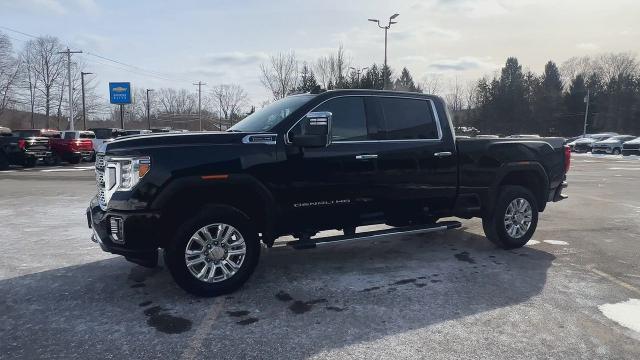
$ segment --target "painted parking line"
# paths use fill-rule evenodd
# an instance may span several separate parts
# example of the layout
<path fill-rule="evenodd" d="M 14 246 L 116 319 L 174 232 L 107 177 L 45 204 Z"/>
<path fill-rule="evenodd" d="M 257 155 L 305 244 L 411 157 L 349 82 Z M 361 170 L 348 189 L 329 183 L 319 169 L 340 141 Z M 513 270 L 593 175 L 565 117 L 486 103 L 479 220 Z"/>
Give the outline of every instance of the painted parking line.
<path fill-rule="evenodd" d="M 623 326 L 640 333 L 640 299 L 630 299 L 623 302 L 611 304 L 605 304 L 598 307 L 601 312 L 608 318 Z"/>

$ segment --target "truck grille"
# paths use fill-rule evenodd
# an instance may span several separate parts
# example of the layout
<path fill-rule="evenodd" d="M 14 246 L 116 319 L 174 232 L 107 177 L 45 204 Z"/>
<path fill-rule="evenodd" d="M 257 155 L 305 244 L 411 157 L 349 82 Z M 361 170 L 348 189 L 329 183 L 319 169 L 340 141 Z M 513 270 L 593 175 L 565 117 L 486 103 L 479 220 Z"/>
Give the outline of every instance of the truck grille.
<path fill-rule="evenodd" d="M 100 207 L 104 210 L 107 206 L 107 202 L 105 192 L 105 188 L 106 188 L 104 175 L 105 165 L 105 156 L 102 152 L 96 155 L 95 169 L 96 175 L 96 181 L 98 193 L 98 199 Z"/>

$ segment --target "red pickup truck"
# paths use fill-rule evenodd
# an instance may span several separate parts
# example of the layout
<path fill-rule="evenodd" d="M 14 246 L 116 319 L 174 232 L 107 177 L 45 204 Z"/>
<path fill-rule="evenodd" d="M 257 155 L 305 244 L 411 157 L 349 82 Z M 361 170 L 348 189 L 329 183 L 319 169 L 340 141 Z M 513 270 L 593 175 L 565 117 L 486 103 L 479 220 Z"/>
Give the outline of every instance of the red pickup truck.
<path fill-rule="evenodd" d="M 62 131 L 60 137 L 51 137 L 50 139 L 51 149 L 56 157 L 61 160 L 74 164 L 78 164 L 83 160 L 90 161 L 94 158 L 95 154 L 92 141 L 95 137 L 95 134 L 91 131 Z"/>

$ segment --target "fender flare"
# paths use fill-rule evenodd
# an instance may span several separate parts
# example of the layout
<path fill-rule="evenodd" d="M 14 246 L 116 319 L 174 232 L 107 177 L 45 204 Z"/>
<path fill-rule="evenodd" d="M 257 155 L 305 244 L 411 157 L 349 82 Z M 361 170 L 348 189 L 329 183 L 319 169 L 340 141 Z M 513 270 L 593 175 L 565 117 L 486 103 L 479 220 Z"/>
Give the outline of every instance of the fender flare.
<path fill-rule="evenodd" d="M 495 205 L 499 192 L 500 185 L 507 176 L 515 172 L 528 171 L 536 172 L 542 181 L 542 188 L 538 196 L 538 202 L 539 212 L 545 209 L 548 194 L 547 193 L 549 186 L 549 179 L 547 173 L 542 165 L 536 161 L 519 161 L 502 164 L 497 170 L 497 173 L 495 178 L 488 190 L 488 195 L 489 203 L 486 210 L 487 214 L 491 214 Z"/>
<path fill-rule="evenodd" d="M 263 208 L 264 222 L 264 228 L 262 232 L 262 239 L 268 246 L 272 245 L 275 238 L 275 232 L 277 220 L 281 214 L 281 210 L 276 200 L 271 192 L 263 183 L 253 176 L 246 174 L 228 174 L 230 175 L 217 177 L 215 179 L 205 176 L 199 176 L 192 175 L 173 179 L 159 190 L 159 194 L 150 205 L 151 210 L 158 210 L 162 211 L 172 204 L 179 197 L 186 192 L 191 194 L 203 191 L 218 191 L 222 192 L 230 188 L 246 190 L 247 195 L 257 195 Z M 205 202 L 205 206 L 215 204 L 215 201 Z"/>

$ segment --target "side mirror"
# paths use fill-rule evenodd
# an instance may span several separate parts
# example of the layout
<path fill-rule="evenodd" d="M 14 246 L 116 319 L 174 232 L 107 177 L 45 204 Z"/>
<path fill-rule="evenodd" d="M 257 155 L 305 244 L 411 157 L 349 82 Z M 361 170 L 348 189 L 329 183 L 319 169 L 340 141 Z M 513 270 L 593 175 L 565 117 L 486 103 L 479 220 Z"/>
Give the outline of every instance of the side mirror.
<path fill-rule="evenodd" d="M 310 112 L 305 117 L 298 125 L 299 129 L 294 135 L 291 140 L 291 143 L 297 146 L 304 147 L 327 147 L 331 142 L 331 132 L 330 134 L 332 113 L 330 112 Z"/>

